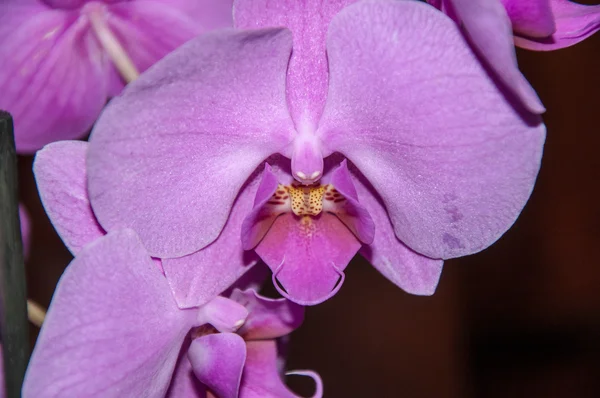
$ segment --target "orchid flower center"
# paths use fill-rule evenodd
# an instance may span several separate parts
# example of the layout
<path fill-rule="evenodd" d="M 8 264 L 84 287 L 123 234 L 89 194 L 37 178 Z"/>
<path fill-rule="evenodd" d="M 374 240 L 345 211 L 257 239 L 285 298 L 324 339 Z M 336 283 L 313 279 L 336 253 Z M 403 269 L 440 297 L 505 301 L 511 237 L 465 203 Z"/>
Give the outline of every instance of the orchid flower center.
<path fill-rule="evenodd" d="M 297 216 L 318 216 L 323 210 L 333 212 L 335 212 L 335 206 L 346 200 L 331 184 L 324 185 L 318 184 L 313 184 L 309 186 L 294 184 L 287 186 L 279 184 L 277 189 L 270 199 L 267 203 L 272 206 L 279 208 L 280 211 L 275 213 L 291 211 Z"/>
<path fill-rule="evenodd" d="M 315 216 L 321 213 L 323 206 L 323 195 L 326 187 L 319 185 L 315 185 L 313 186 L 290 186 L 288 189 L 291 199 L 291 208 L 294 214 L 298 216 L 310 215 Z"/>

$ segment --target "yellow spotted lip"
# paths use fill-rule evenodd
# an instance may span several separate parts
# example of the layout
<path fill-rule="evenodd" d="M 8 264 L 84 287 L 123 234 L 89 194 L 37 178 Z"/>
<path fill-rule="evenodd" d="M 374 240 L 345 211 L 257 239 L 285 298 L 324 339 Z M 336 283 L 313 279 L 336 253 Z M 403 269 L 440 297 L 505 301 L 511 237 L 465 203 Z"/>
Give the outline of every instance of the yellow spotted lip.
<path fill-rule="evenodd" d="M 326 190 L 326 186 L 317 184 L 310 186 L 287 186 L 286 188 L 291 198 L 291 207 L 294 214 L 298 216 L 307 216 L 305 215 L 315 216 L 319 215 L 323 209 L 323 198 Z"/>

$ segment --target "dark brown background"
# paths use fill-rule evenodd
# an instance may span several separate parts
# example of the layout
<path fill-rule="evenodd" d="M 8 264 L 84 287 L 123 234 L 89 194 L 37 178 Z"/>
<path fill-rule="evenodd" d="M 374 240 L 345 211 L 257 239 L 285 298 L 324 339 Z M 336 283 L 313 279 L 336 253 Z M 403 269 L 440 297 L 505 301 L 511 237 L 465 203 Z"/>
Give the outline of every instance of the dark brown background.
<path fill-rule="evenodd" d="M 288 368 L 313 368 L 324 378 L 326 397 L 437 397 L 554 397 L 577 398 L 600 396 L 600 264 L 597 253 L 600 246 L 600 130 L 598 126 L 600 110 L 600 33 L 577 46 L 549 53 L 518 52 L 521 69 L 536 89 L 547 108 L 544 118 L 548 131 L 542 169 L 533 196 L 515 226 L 492 247 L 479 254 L 447 262 L 438 290 L 433 297 L 410 296 L 394 286 L 359 257 L 348 267 L 345 285 L 335 297 L 321 305 L 308 309 L 305 324 L 293 335 Z M 49 303 L 55 284 L 71 257 L 47 222 L 30 173 L 32 158 L 21 158 L 20 162 L 21 178 L 21 195 L 34 220 L 32 250 L 27 266 L 29 296 L 46 307 Z M 311 393 L 310 384 L 290 379 L 290 385 L 307 395 Z"/>

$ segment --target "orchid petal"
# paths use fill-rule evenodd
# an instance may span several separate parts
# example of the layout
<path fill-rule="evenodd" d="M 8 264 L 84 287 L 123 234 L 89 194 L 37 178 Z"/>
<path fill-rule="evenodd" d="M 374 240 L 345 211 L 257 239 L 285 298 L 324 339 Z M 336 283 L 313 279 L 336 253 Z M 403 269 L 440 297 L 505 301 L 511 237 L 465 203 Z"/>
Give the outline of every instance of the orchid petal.
<path fill-rule="evenodd" d="M 180 308 L 189 308 L 202 305 L 212 298 L 226 289 L 255 265 L 258 259 L 255 253 L 243 251 L 240 236 L 240 229 L 245 216 L 251 211 L 257 178 L 254 178 L 243 188 L 234 204 L 226 224 L 218 238 L 208 246 L 190 255 L 177 258 L 163 259 L 165 274 Z"/>
<path fill-rule="evenodd" d="M 246 252 L 242 250 L 238 230 L 233 239 L 220 238 L 202 250 L 184 257 L 162 259 L 163 268 L 176 301 L 181 309 L 197 307 L 204 304 L 213 297 L 221 293 L 252 268 L 259 258 L 252 252 Z"/>
<path fill-rule="evenodd" d="M 27 3 L 21 5 L 10 2 L 0 6 L 0 13 L 4 16 L 0 34 L 0 58 L 2 62 L 0 69 L 0 108 L 5 109 L 11 113 L 15 121 L 16 143 L 18 153 L 31 153 L 52 141 L 77 138 L 85 134 L 97 117 L 105 103 L 107 95 L 107 75 L 109 64 L 96 41 L 89 33 L 89 27 L 83 17 L 73 21 L 73 17 L 68 13 L 52 10 Z"/>
<path fill-rule="evenodd" d="M 280 26 L 286 27 L 293 32 L 293 51 L 288 68 L 286 90 L 290 112 L 294 121 L 299 129 L 308 126 L 313 127 L 317 125 L 323 110 L 327 96 L 328 84 L 328 73 L 325 43 L 327 28 L 331 20 L 342 8 L 357 0 L 332 0 L 324 1 L 306 0 L 302 1 L 286 0 L 273 1 L 267 0 L 235 0 L 234 5 L 234 24 L 236 28 L 245 29 L 251 29 Z"/>
<path fill-rule="evenodd" d="M 239 335 L 232 333 L 221 333 L 219 334 L 209 334 L 193 340 L 190 347 L 188 356 L 195 374 L 198 379 L 220 398 L 237 398 L 243 369 L 246 359 L 246 345 L 243 339 Z"/>
<path fill-rule="evenodd" d="M 359 252 L 364 257 L 385 277 L 408 293 L 419 295 L 430 295 L 434 293 L 440 278 L 443 266 L 443 260 L 433 259 L 418 254 L 405 245 L 396 237 L 385 207 L 373 189 L 361 175 L 362 178 L 355 178 L 354 183 L 359 193 L 359 199 L 377 224 L 373 241 L 370 245 L 363 245 Z"/>
<path fill-rule="evenodd" d="M 485 66 L 491 70 L 500 80 L 522 103 L 531 112 L 537 114 L 545 113 L 545 108 L 534 90 L 519 70 L 514 47 L 512 25 L 504 7 L 499 0 L 450 0 L 458 20 L 461 21 L 469 39 L 478 54 L 482 55 Z"/>
<path fill-rule="evenodd" d="M 330 183 L 344 198 L 336 198 L 334 192 L 329 200 L 327 191 L 324 200 L 324 210 L 332 212 L 353 232 L 360 241 L 366 244 L 372 243 L 375 233 L 375 224 L 369 213 L 364 206 L 359 203 L 355 187 L 351 179 L 345 158 L 339 167 L 332 172 Z"/>
<path fill-rule="evenodd" d="M 190 327 L 194 325 L 195 311 L 180 311 L 175 304 L 164 277 L 155 266 L 133 231 L 123 230 L 109 233 L 84 248 L 68 267 L 60 280 L 29 364 L 23 388 L 23 397 L 76 397 L 91 396 L 114 397 L 163 397 L 168 387 L 180 348 Z"/>
<path fill-rule="evenodd" d="M 37 153 L 33 167 L 37 185 L 42 203 L 54 227 L 69 250 L 75 255 L 87 244 L 104 235 L 105 231 L 98 224 L 90 205 L 87 190 L 87 178 L 85 165 L 88 143 L 77 141 L 64 141 L 49 144 Z"/>
<path fill-rule="evenodd" d="M 269 164 L 265 164 L 265 168 L 262 174 L 260 183 L 257 190 L 254 203 L 254 207 L 243 220 L 242 227 L 242 232 L 241 237 L 243 250 L 248 250 L 253 249 L 264 237 L 278 216 L 288 211 L 291 211 L 289 195 L 283 193 L 281 194 L 287 196 L 287 200 L 281 199 L 272 199 L 279 185 L 277 177 L 273 172 Z"/>
<path fill-rule="evenodd" d="M 600 5 L 591 5 L 591 6 L 579 4 L 565 0 L 549 0 L 555 20 L 556 26 L 556 32 L 549 37 L 541 38 L 515 36 L 514 41 L 517 46 L 531 50 L 544 51 L 554 50 L 567 47 L 578 43 L 589 37 L 600 30 Z"/>
<path fill-rule="evenodd" d="M 556 30 L 552 9 L 550 4 L 551 0 L 501 0 L 509 17 L 514 31 L 525 36 L 542 38 L 552 35 Z"/>
<path fill-rule="evenodd" d="M 233 16 L 232 14 L 233 0 L 135 0 L 134 2 L 147 7 L 158 7 L 160 6 L 171 9 L 166 12 L 175 12 L 176 9 L 182 15 L 181 18 L 187 18 L 186 24 L 193 23 L 198 26 L 204 31 L 225 28 L 233 27 Z M 118 1 L 115 6 L 124 4 Z"/>
<path fill-rule="evenodd" d="M 91 1 L 93 0 L 44 0 L 42 1 L 54 8 L 64 9 L 68 10 L 70 9 L 74 9 L 78 8 L 82 6 L 86 3 Z"/>
<path fill-rule="evenodd" d="M 431 7 L 414 1 L 363 3 L 349 6 L 334 18 L 329 30 L 330 92 L 320 132 L 329 149 L 343 153 L 372 184 L 383 200 L 398 238 L 413 250 L 432 258 L 458 257 L 484 249 L 500 237 L 514 222 L 531 193 L 539 168 L 546 129 L 537 116 L 529 115 L 525 121 L 501 94 L 465 44 L 454 24 Z"/>
<path fill-rule="evenodd" d="M 232 292 L 230 299 L 244 305 L 249 314 L 243 326 L 236 332 L 247 340 L 261 340 L 277 338 L 288 334 L 295 330 L 302 324 L 304 317 L 304 307 L 285 299 L 272 299 L 261 296 L 253 290 L 242 291 L 237 289 Z"/>
<path fill-rule="evenodd" d="M 198 309 L 198 325 L 211 324 L 217 331 L 225 333 L 231 333 L 237 331 L 244 323 L 248 315 L 248 309 L 243 305 L 234 300 L 220 296 L 216 296 L 209 302 Z"/>
<path fill-rule="evenodd" d="M 182 352 L 177 363 L 166 397 L 169 398 L 207 398 L 206 388 L 198 379 L 195 375 L 188 357 L 189 342 L 182 347 Z"/>
<path fill-rule="evenodd" d="M 277 349 L 275 340 L 262 340 L 260 341 L 251 341 L 246 344 L 247 355 L 240 388 L 239 398 L 261 398 L 268 397 L 289 398 L 294 398 L 298 397 L 286 387 L 277 370 Z M 320 379 L 316 373 L 304 371 L 295 371 L 288 374 L 306 375 L 312 377 L 315 381 L 317 390 L 313 397 L 317 398 L 322 397 L 322 384 Z"/>
<path fill-rule="evenodd" d="M 107 9 L 103 17 L 108 29 L 122 47 L 138 71 L 142 72 L 165 55 L 196 35 L 210 30 L 232 26 L 232 0 L 137 0 L 126 2 L 117 1 Z M 110 77 L 109 96 L 115 96 L 121 92 L 125 84 L 122 74 L 112 67 Z"/>
<path fill-rule="evenodd" d="M 427 3 L 431 5 L 445 14 L 455 22 L 459 24 L 460 24 L 460 21 L 456 15 L 454 11 L 453 7 L 451 3 L 452 0 L 426 0 Z"/>
<path fill-rule="evenodd" d="M 199 2 L 183 1 L 176 2 L 161 0 L 137 0 L 126 2 L 120 2 L 112 4 L 107 11 L 107 24 L 117 39 L 140 72 L 144 71 L 167 54 L 199 34 L 214 28 L 232 27 L 231 0 L 229 4 L 229 20 L 220 15 L 229 1 L 222 1 L 220 5 L 216 0 Z M 214 14 L 220 16 L 215 21 L 211 18 Z M 216 5 L 217 13 L 212 10 Z"/>
<path fill-rule="evenodd" d="M 267 234 L 255 249 L 256 252 L 274 272 L 272 279 L 280 281 L 286 291 L 281 290 L 277 284 L 274 285 L 284 296 L 301 305 L 314 305 L 326 300 L 334 294 L 340 288 L 343 281 L 343 271 L 360 247 L 360 243 L 348 228 L 336 216 L 326 213 L 322 213 L 316 217 L 305 216 L 301 217 L 288 213 L 278 217 Z"/>
<path fill-rule="evenodd" d="M 249 289 L 256 290 L 260 290 L 267 279 L 271 272 L 269 268 L 263 262 L 259 262 L 239 278 L 227 289 L 220 294 L 228 298 L 232 292 L 236 289 L 245 290 Z"/>
<path fill-rule="evenodd" d="M 433 6 L 439 10 L 443 10 L 444 6 L 444 1 L 442 0 L 426 0 L 427 3 Z"/>
<path fill-rule="evenodd" d="M 285 73 L 291 49 L 291 34 L 283 28 L 249 32 L 232 32 L 208 33 L 188 42 L 170 54 L 128 86 L 124 93 L 109 104 L 93 130 L 88 158 L 89 188 L 91 204 L 100 223 L 106 230 L 127 226 L 137 231 L 150 254 L 159 257 L 176 257 L 188 255 L 206 246 L 217 238 L 224 226 L 238 191 L 260 162 L 289 143 L 293 127 L 285 102 Z"/>

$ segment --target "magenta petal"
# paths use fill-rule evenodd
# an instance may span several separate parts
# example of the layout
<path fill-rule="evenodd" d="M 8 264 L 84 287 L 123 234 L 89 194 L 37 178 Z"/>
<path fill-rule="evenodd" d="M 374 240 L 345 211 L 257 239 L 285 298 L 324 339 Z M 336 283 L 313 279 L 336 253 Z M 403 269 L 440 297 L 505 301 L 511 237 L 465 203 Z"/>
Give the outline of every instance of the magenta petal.
<path fill-rule="evenodd" d="M 518 68 L 514 47 L 512 25 L 504 7 L 499 0 L 450 0 L 457 18 L 462 24 L 472 44 L 476 50 L 484 59 L 486 66 L 494 71 L 498 77 L 520 100 L 527 109 L 533 113 L 539 114 L 545 112 L 545 108 L 534 90 Z"/>
<path fill-rule="evenodd" d="M 78 8 L 82 6 L 87 2 L 93 1 L 91 0 L 42 0 L 42 2 L 43 2 L 54 8 L 64 9 L 66 10 L 70 10 Z"/>
<path fill-rule="evenodd" d="M 187 355 L 188 349 L 185 344 L 182 348 L 183 351 L 178 360 L 168 391 L 165 397 L 168 398 L 207 398 L 206 388 L 197 378 L 193 371 L 192 366 Z"/>
<path fill-rule="evenodd" d="M 247 355 L 240 388 L 239 398 L 262 398 L 267 397 L 288 398 L 296 398 L 297 396 L 287 388 L 278 372 L 277 365 L 277 349 L 275 340 L 264 340 L 260 341 L 251 341 L 246 344 Z M 322 397 L 322 384 L 320 378 L 313 372 L 301 371 L 289 372 L 289 374 L 306 375 L 314 378 L 317 388 L 314 398 L 318 398 Z"/>
<path fill-rule="evenodd" d="M 192 308 L 202 305 L 215 296 L 225 290 L 252 268 L 254 264 L 258 261 L 258 257 L 251 252 L 243 252 L 237 233 L 234 240 L 219 239 L 206 248 L 187 256 L 169 259 L 162 259 L 163 268 L 174 296 L 180 308 Z"/>
<path fill-rule="evenodd" d="M 444 6 L 444 1 L 442 0 L 426 0 L 427 3 L 433 6 L 439 10 L 443 10 Z"/>
<path fill-rule="evenodd" d="M 327 206 L 328 210 L 333 207 L 333 212 L 356 236 L 360 241 L 366 244 L 372 243 L 375 233 L 375 224 L 369 213 L 364 206 L 359 203 L 356 190 L 350 176 L 347 165 L 347 161 L 344 159 L 339 167 L 332 172 L 330 183 L 346 199 L 338 205 L 333 200 L 331 205 Z M 327 197 L 325 201 L 327 204 Z"/>
<path fill-rule="evenodd" d="M 304 318 L 304 307 L 285 299 L 270 299 L 259 295 L 253 290 L 242 291 L 237 289 L 232 292 L 230 298 L 244 306 L 248 311 L 248 316 L 243 326 L 239 329 L 237 333 L 244 337 L 245 340 L 270 339 L 277 338 L 288 334 L 299 327 L 302 323 Z"/>
<path fill-rule="evenodd" d="M 335 17 L 330 27 L 328 48 L 330 61 L 330 94 L 320 129 L 324 141 L 331 151 L 342 152 L 372 184 L 383 200 L 397 237 L 413 250 L 432 258 L 452 258 L 479 251 L 493 243 L 513 224 L 530 195 L 539 169 L 546 128 L 536 116 L 525 122 L 490 79 L 463 40 L 453 23 L 430 6 L 411 1 L 362 3 L 350 6 Z"/>
<path fill-rule="evenodd" d="M 280 281 L 285 291 L 281 290 L 275 282 L 276 287 L 284 296 L 301 305 L 314 305 L 326 300 L 334 294 L 340 288 L 343 281 L 343 271 L 360 247 L 360 243 L 350 231 L 336 216 L 326 213 L 322 213 L 317 217 L 300 217 L 287 213 L 278 218 L 255 250 L 273 272 L 273 278 Z"/>
<path fill-rule="evenodd" d="M 291 114 L 299 130 L 305 127 L 311 128 L 317 125 L 323 110 L 327 96 L 328 82 L 328 72 L 325 42 L 328 25 L 333 17 L 344 7 L 357 0 L 300 1 L 292 0 L 237 0 L 235 4 L 234 23 L 236 28 L 249 29 L 284 26 L 292 31 L 294 44 L 287 75 L 287 83 L 286 90 Z"/>
<path fill-rule="evenodd" d="M 253 208 L 244 219 L 242 226 L 241 240 L 243 249 L 248 250 L 253 249 L 263 238 L 277 218 L 282 212 L 277 210 L 282 206 L 268 204 L 272 196 L 276 191 L 279 184 L 277 177 L 272 171 L 270 165 L 266 164 L 262 176 L 256 194 Z"/>
<path fill-rule="evenodd" d="M 597 32 L 600 28 L 600 5 L 596 5 L 588 6 L 565 0 L 550 0 L 550 4 L 554 15 L 556 26 L 556 32 L 550 36 L 545 38 L 538 38 L 526 36 L 515 36 L 515 44 L 520 47 L 532 50 L 543 51 L 549 51 L 567 47 L 576 44 Z"/>
<path fill-rule="evenodd" d="M 180 308 L 190 308 L 204 304 L 213 297 L 221 293 L 254 266 L 259 258 L 252 252 L 243 251 L 240 236 L 240 229 L 245 216 L 251 211 L 254 196 L 256 179 L 242 189 L 242 191 L 236 200 L 228 220 L 217 240 L 206 247 L 192 254 L 183 257 L 162 259 L 165 274 Z"/>
<path fill-rule="evenodd" d="M 376 223 L 375 235 L 373 241 L 370 245 L 363 245 L 359 252 L 381 273 L 388 279 L 408 293 L 420 295 L 430 295 L 434 293 L 440 278 L 443 266 L 443 260 L 432 259 L 421 255 L 415 252 L 402 243 L 394 234 L 394 230 L 384 206 L 366 182 L 356 179 L 355 184 L 359 193 L 360 200 Z"/>
<path fill-rule="evenodd" d="M 541 38 L 549 36 L 555 32 L 556 28 L 551 6 L 551 0 L 501 0 L 511 21 L 513 29 L 516 33 L 531 37 L 537 37 Z"/>
<path fill-rule="evenodd" d="M 179 351 L 186 335 L 195 320 L 195 311 L 179 311 L 170 293 L 166 280 L 146 252 L 136 235 L 130 229 L 109 233 L 83 249 L 68 267 L 60 280 L 29 364 L 23 389 L 24 397 L 164 397 L 173 372 Z"/>
<path fill-rule="evenodd" d="M 17 6 L 13 1 L 0 6 L 0 12 L 4 20 L 0 29 L 0 96 L 0 108 L 9 111 L 14 119 L 17 151 L 21 153 L 32 153 L 46 144 L 57 140 L 77 138 L 85 134 L 99 114 L 107 98 L 107 76 L 109 65 L 95 39 L 90 35 L 89 27 L 83 18 L 73 20 L 72 16 L 65 12 L 52 10 L 26 3 Z"/>
<path fill-rule="evenodd" d="M 92 133 L 88 160 L 89 190 L 92 206 L 101 225 L 107 230 L 127 226 L 136 230 L 150 253 L 158 257 L 176 257 L 188 255 L 206 246 L 217 238 L 224 226 L 239 190 L 260 162 L 289 143 L 293 128 L 285 102 L 285 73 L 291 49 L 291 35 L 287 30 L 274 29 L 261 31 L 208 33 L 190 41 L 160 61 L 129 86 L 120 97 L 114 99 L 107 107 Z"/>
<path fill-rule="evenodd" d="M 244 323 L 248 315 L 248 309 L 243 305 L 234 300 L 221 296 L 217 296 L 210 301 L 198 309 L 198 324 L 201 325 L 209 324 L 214 327 L 217 331 L 225 333 L 231 333 L 237 331 Z"/>
<path fill-rule="evenodd" d="M 138 1 L 120 2 L 114 4 L 109 7 L 110 16 L 107 20 L 108 25 L 140 72 L 144 71 L 164 56 L 195 36 L 208 30 L 207 28 L 223 28 L 232 26 L 231 2 L 229 2 L 229 21 L 221 19 L 220 23 L 215 23 L 209 20 L 212 13 L 211 7 L 223 8 L 227 5 L 228 1 L 223 1 L 221 6 L 214 1 L 204 2 L 209 4 L 201 4 L 197 1 L 160 1 L 136 0 Z"/>
<path fill-rule="evenodd" d="M 49 144 L 37 153 L 33 167 L 37 185 L 42 203 L 54 227 L 69 250 L 75 255 L 87 244 L 104 235 L 105 231 L 98 224 L 90 205 L 87 190 L 87 177 L 85 165 L 88 143 L 77 141 L 65 141 Z"/>
<path fill-rule="evenodd" d="M 250 269 L 239 278 L 227 289 L 220 294 L 227 297 L 232 293 L 234 289 L 238 289 L 245 290 L 247 289 L 260 290 L 267 279 L 271 275 L 271 271 L 263 262 L 259 262 Z"/>
<path fill-rule="evenodd" d="M 209 334 L 193 340 L 188 355 L 196 377 L 220 398 L 237 398 L 243 369 L 246 359 L 246 344 L 243 339 L 239 335 L 232 333 L 220 333 L 218 334 Z"/>
<path fill-rule="evenodd" d="M 233 27 L 233 16 L 232 14 L 233 0 L 135 0 L 135 2 L 142 4 L 161 4 L 165 7 L 171 8 L 178 11 L 186 16 L 200 26 L 203 31 L 215 29 Z"/>

